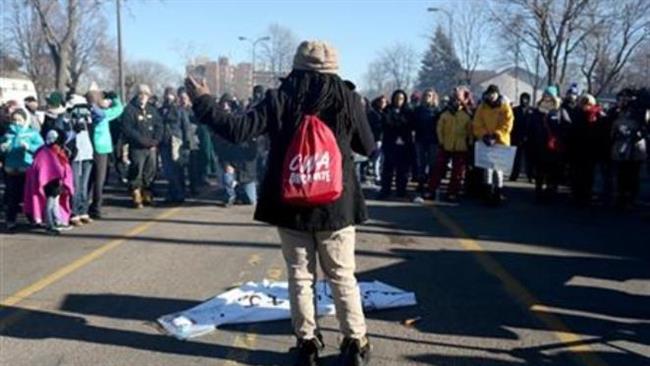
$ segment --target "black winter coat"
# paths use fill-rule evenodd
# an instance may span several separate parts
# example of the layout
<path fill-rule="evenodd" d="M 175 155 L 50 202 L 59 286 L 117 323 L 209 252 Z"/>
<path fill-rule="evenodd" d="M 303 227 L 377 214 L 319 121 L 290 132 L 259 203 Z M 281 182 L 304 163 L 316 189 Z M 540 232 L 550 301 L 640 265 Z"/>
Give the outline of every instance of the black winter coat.
<path fill-rule="evenodd" d="M 561 107 L 559 110 L 554 110 L 547 113 L 536 110 L 531 114 L 528 133 L 529 139 L 529 151 L 534 162 L 541 163 L 547 163 L 558 162 L 565 158 L 567 147 L 569 133 L 571 126 L 571 120 L 568 112 Z M 549 140 L 555 137 L 557 149 L 553 150 L 549 149 Z"/>
<path fill-rule="evenodd" d="M 224 114 L 219 108 L 213 96 L 205 95 L 194 101 L 194 110 L 198 120 L 208 125 L 218 134 L 235 144 L 241 143 L 263 134 L 268 134 L 270 145 L 267 171 L 262 183 L 260 195 L 254 218 L 259 221 L 286 228 L 303 231 L 330 231 L 361 223 L 367 219 L 367 212 L 362 192 L 355 176 L 352 151 L 367 156 L 372 153 L 375 145 L 361 102 L 361 98 L 351 90 L 346 90 L 345 97 L 350 99 L 355 111 L 352 127 L 346 128 L 338 121 L 328 121 L 327 115 L 320 116 L 334 131 L 343 159 L 343 192 L 341 197 L 333 203 L 316 207 L 299 207 L 286 204 L 281 200 L 281 177 L 284 158 L 297 127 L 288 110 L 292 96 L 281 90 L 268 91 L 265 99 L 244 115 L 237 116 Z"/>
<path fill-rule="evenodd" d="M 383 136 L 382 143 L 383 147 L 388 148 L 398 145 L 398 139 L 402 140 L 402 146 L 412 146 L 413 144 L 411 116 L 410 110 L 403 108 L 399 110 L 393 108 L 389 106 L 384 114 L 383 123 Z"/>
<path fill-rule="evenodd" d="M 514 108 L 513 109 L 514 120 L 512 133 L 511 134 L 511 143 L 515 146 L 519 146 L 525 143 L 528 137 L 528 133 L 530 122 L 531 117 L 534 111 L 531 107 L 525 108 L 521 105 Z"/>
<path fill-rule="evenodd" d="M 156 108 L 148 103 L 143 110 L 137 103 L 136 99 L 125 108 L 122 117 L 122 131 L 125 143 L 129 144 L 129 147 L 135 149 L 146 149 L 158 146 L 163 136 L 163 126 L 161 118 Z"/>
<path fill-rule="evenodd" d="M 242 183 L 248 183 L 257 180 L 257 169 L 258 147 L 256 139 L 245 141 L 239 144 L 234 144 L 217 135 L 213 140 L 215 149 L 221 165 L 230 165 L 235 168 L 237 180 Z"/>
<path fill-rule="evenodd" d="M 413 111 L 413 126 L 415 133 L 415 142 L 423 144 L 431 144 L 436 145 L 438 144 L 437 129 L 437 124 L 440 113 L 437 107 L 421 105 Z"/>
<path fill-rule="evenodd" d="M 367 117 L 368 121 L 370 127 L 375 141 L 377 142 L 382 140 L 383 133 L 382 129 L 383 117 L 383 112 L 380 111 L 373 108 L 370 108 L 367 113 Z"/>

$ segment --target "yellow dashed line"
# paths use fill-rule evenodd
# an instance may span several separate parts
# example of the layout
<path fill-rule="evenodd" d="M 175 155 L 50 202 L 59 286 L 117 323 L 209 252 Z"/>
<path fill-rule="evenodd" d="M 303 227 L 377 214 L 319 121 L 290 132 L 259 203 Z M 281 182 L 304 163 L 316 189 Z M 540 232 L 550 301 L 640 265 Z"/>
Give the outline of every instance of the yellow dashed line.
<path fill-rule="evenodd" d="M 223 363 L 227 366 L 238 366 L 245 362 L 249 355 L 248 351 L 255 349 L 257 340 L 257 334 L 253 333 L 245 333 L 234 337 L 233 343 L 233 350 L 225 357 L 229 359 Z M 282 277 L 283 271 L 280 267 L 271 267 L 266 272 L 266 278 L 270 280 L 277 281 Z M 253 254 L 249 259 L 248 263 L 251 264 L 251 260 L 254 258 L 259 258 L 259 255 Z M 254 330 L 255 326 L 254 325 L 249 328 L 250 332 Z"/>
<path fill-rule="evenodd" d="M 539 300 L 520 282 L 513 276 L 482 247 L 478 242 L 474 240 L 450 217 L 434 206 L 429 206 L 435 218 L 457 238 L 460 245 L 463 249 L 471 252 L 484 270 L 499 279 L 504 285 L 506 291 L 519 302 L 539 320 L 550 329 L 558 340 L 567 345 L 566 349 L 574 353 L 575 358 L 582 364 L 586 366 L 608 366 L 604 361 L 594 354 L 594 350 L 583 341 L 591 340 L 577 334 L 571 330 L 557 317 L 548 313 L 532 312 L 533 307 L 543 306 Z"/>
<path fill-rule="evenodd" d="M 29 285 L 3 300 L 0 305 L 4 307 L 14 306 L 38 292 L 94 261 L 123 244 L 135 236 L 147 230 L 158 221 L 176 214 L 182 207 L 176 207 L 165 211 L 149 221 L 135 227 L 119 239 L 112 240 L 91 252 L 77 259 L 52 273 Z M 22 318 L 26 311 L 17 310 L 5 318 L 0 320 L 0 329 L 4 329 Z"/>

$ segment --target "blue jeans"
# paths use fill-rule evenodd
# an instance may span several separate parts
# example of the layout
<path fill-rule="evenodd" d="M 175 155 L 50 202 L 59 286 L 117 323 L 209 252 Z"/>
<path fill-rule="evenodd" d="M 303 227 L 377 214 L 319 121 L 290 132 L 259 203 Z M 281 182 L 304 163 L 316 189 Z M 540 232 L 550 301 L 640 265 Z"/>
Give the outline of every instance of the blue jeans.
<path fill-rule="evenodd" d="M 255 205 L 257 201 L 257 189 L 255 181 L 244 183 L 239 183 L 238 181 L 236 185 L 235 173 L 224 172 L 223 177 L 223 183 L 225 190 L 226 202 L 231 204 L 234 203 L 237 197 L 237 193 L 238 187 L 243 193 L 245 197 L 248 204 Z"/>
<path fill-rule="evenodd" d="M 46 204 L 46 223 L 48 228 L 54 228 L 63 224 L 60 219 L 60 196 L 51 196 L 47 197 Z"/>
<path fill-rule="evenodd" d="M 88 191 L 90 175 L 92 170 L 93 162 L 92 160 L 85 160 L 81 161 L 73 161 L 72 166 L 74 177 L 74 184 L 75 192 L 72 201 L 73 206 L 72 211 L 73 216 L 87 215 L 88 213 L 89 204 Z"/>
<path fill-rule="evenodd" d="M 180 161 L 174 161 L 172 155 L 172 149 L 170 144 L 164 144 L 160 146 L 160 151 L 164 176 L 168 182 L 168 187 L 166 199 L 169 201 L 183 201 L 185 198 L 185 176 L 183 167 Z"/>
<path fill-rule="evenodd" d="M 372 163 L 373 171 L 373 175 L 374 183 L 376 184 L 380 182 L 381 181 L 381 177 L 382 165 L 384 160 L 384 156 L 382 150 L 377 148 L 370 158 L 370 162 Z"/>

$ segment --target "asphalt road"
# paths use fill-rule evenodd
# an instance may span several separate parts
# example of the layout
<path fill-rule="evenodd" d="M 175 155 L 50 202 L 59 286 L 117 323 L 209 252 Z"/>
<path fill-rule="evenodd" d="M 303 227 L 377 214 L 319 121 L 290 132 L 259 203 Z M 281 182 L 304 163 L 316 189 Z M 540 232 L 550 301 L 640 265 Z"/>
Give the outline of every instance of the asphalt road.
<path fill-rule="evenodd" d="M 367 314 L 370 335 L 374 348 L 374 365 L 464 365 L 506 366 L 515 365 L 650 366 L 650 213 L 646 210 L 621 213 L 597 208 L 580 210 L 562 202 L 549 206 L 535 206 L 529 186 L 517 185 L 510 188 L 508 205 L 494 210 L 469 201 L 456 205 L 369 201 L 372 220 L 358 229 L 358 279 L 378 280 L 415 292 L 419 303 L 413 307 Z M 108 201 L 107 219 L 56 237 L 33 233 L 0 236 L 0 365 L 121 365 L 291 365 L 287 351 L 294 343 L 288 321 L 224 327 L 211 334 L 185 342 L 161 334 L 152 324 L 158 316 L 193 306 L 241 282 L 286 278 L 275 228 L 252 221 L 252 207 L 221 208 L 211 199 L 195 200 L 177 208 L 159 207 L 134 211 L 119 194 Z M 324 365 L 335 365 L 338 337 L 335 318 L 321 319 L 327 345 Z M 401 325 L 405 319 L 420 318 L 411 326 Z"/>

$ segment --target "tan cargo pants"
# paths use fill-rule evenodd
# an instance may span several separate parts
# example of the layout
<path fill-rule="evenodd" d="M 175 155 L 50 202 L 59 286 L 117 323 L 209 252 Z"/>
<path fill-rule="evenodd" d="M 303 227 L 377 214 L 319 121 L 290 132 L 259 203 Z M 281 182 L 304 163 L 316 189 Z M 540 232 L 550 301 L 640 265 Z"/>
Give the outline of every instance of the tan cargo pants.
<path fill-rule="evenodd" d="M 366 335 L 366 327 L 360 295 L 355 274 L 355 226 L 349 226 L 340 230 L 334 231 L 310 232 L 290 230 L 283 228 L 278 229 L 282 244 L 282 251 L 287 267 L 292 322 L 296 336 L 302 339 L 314 339 L 317 328 L 314 289 L 317 272 L 316 273 L 317 257 L 331 288 L 337 316 L 342 334 L 347 337 L 361 339 Z"/>

